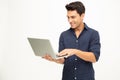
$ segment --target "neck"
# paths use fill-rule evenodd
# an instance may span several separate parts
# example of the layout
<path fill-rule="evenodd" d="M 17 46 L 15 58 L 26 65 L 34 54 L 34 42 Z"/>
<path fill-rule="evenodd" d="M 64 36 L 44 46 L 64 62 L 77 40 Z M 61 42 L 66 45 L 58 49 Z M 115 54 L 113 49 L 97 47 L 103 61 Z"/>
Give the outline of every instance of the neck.
<path fill-rule="evenodd" d="M 84 24 L 83 22 L 80 26 L 74 29 L 75 33 L 77 30 L 77 32 L 81 32 L 84 28 Z"/>
<path fill-rule="evenodd" d="M 82 23 L 78 28 L 74 29 L 77 39 L 79 37 L 84 28 L 84 23 Z"/>

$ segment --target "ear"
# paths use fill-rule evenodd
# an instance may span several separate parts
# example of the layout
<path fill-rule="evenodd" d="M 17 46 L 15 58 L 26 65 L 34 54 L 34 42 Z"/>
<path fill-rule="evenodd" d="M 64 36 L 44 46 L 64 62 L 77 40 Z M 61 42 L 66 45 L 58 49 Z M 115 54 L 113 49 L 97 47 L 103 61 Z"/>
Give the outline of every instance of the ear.
<path fill-rule="evenodd" d="M 85 13 L 82 13 L 81 16 L 82 19 L 84 19 Z"/>

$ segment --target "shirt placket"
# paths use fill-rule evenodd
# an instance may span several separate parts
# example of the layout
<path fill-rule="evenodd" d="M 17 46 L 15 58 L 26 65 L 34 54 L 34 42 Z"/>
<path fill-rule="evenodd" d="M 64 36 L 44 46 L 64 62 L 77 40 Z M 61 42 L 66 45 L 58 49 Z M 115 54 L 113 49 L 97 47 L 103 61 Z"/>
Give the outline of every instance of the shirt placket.
<path fill-rule="evenodd" d="M 77 62 L 77 57 L 75 57 L 74 61 L 75 59 L 74 71 L 75 75 L 74 73 L 74 80 L 77 80 L 77 64 L 76 66 Z"/>
<path fill-rule="evenodd" d="M 77 60 L 78 60 L 76 56 L 74 59 L 75 60 L 74 71 L 75 75 L 74 73 L 74 80 L 77 80 Z M 76 39 L 75 44 L 76 42 L 76 47 L 78 50 L 78 42 L 79 42 L 77 38 Z"/>

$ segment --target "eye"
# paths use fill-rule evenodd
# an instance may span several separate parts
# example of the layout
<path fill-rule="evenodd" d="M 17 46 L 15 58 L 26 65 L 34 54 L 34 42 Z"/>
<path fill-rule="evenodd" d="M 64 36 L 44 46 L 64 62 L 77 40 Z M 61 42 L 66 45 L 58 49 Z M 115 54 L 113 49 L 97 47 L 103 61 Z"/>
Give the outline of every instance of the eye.
<path fill-rule="evenodd" d="M 72 19 L 76 18 L 74 17 L 76 16 L 71 16 Z"/>
<path fill-rule="evenodd" d="M 71 19 L 75 19 L 77 17 L 75 16 L 67 16 L 68 20 Z"/>

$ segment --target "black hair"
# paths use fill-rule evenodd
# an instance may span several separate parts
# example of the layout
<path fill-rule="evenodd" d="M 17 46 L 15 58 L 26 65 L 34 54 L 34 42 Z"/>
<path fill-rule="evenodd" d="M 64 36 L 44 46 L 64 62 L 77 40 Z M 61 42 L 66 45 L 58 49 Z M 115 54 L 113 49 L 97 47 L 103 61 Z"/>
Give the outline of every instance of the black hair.
<path fill-rule="evenodd" d="M 82 2 L 78 1 L 74 2 L 72 2 L 68 4 L 65 6 L 68 12 L 69 11 L 72 10 L 70 11 L 76 10 L 79 15 L 81 16 L 82 13 L 85 13 L 85 7 Z"/>

